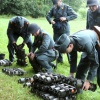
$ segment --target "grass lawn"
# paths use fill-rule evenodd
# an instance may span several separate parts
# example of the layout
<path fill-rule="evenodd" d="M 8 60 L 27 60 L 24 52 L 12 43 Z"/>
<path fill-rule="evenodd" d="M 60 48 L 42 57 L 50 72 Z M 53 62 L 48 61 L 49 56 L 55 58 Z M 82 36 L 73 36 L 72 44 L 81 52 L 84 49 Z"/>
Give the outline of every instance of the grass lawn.
<path fill-rule="evenodd" d="M 28 66 L 24 67 L 21 67 L 23 69 L 28 73 L 23 76 L 10 76 L 6 75 L 3 73 L 2 72 L 2 68 L 5 68 L 2 66 L 0 66 L 0 100 L 42 100 L 42 99 L 38 97 L 34 94 L 30 93 L 30 88 L 25 87 L 24 89 L 22 84 L 18 84 L 18 79 L 22 77 L 32 77 L 34 73 L 34 72 L 31 67 L 29 63 Z M 12 17 L 0 16 L 0 53 L 5 53 L 6 55 L 6 57 L 4 58 L 8 59 L 8 52 L 7 47 L 8 39 L 6 33 L 7 28 L 9 20 Z M 100 90 L 98 87 L 97 91 L 93 92 L 89 91 L 85 91 L 81 94 L 77 95 L 77 100 L 100 100 Z M 48 32 L 49 32 L 52 37 L 53 37 L 52 26 L 47 22 L 45 18 L 41 18 L 35 19 L 28 17 L 26 18 L 32 23 L 36 23 Z M 69 75 L 69 68 L 70 70 L 66 55 L 63 55 L 64 59 L 64 63 L 62 64 L 58 64 L 58 69 L 53 71 L 55 72 L 53 73 L 59 73 L 64 75 L 67 76 Z M 71 30 L 71 34 L 80 30 L 86 29 L 85 28 L 85 24 L 86 24 L 85 20 L 73 20 L 75 21 L 70 21 Z M 14 62 L 14 63 L 11 67 L 19 68 L 20 66 L 16 65 L 16 62 Z M 18 44 L 22 42 L 22 38 L 19 38 L 17 44 L 18 42 Z M 26 46 L 25 47 L 26 53 L 28 53 L 28 50 Z M 78 62 L 80 58 L 80 54 L 78 54 Z M 28 59 L 27 60 L 28 62 Z"/>

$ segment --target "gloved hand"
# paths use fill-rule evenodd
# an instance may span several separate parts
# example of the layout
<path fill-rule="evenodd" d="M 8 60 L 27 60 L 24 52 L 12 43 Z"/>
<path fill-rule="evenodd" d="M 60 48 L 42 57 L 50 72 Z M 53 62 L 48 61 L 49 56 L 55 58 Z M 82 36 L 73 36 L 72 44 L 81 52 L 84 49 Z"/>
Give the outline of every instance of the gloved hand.
<path fill-rule="evenodd" d="M 23 48 L 25 44 L 23 43 L 21 44 L 20 45 L 19 43 L 18 48 L 21 49 Z"/>

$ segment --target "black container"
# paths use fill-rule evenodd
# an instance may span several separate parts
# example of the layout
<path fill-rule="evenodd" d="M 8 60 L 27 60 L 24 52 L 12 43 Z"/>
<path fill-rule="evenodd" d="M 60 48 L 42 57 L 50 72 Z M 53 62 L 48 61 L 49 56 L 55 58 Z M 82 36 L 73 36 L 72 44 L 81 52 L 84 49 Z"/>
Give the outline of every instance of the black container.
<path fill-rule="evenodd" d="M 0 54 L 0 60 L 4 59 L 5 58 L 5 54 Z"/>

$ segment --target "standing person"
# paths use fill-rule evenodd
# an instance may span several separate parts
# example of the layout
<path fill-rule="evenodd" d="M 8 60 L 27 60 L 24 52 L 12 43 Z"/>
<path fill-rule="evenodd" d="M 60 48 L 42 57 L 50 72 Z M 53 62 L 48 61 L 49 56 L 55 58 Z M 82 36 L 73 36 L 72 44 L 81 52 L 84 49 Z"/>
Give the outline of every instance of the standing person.
<path fill-rule="evenodd" d="M 64 34 L 57 40 L 55 44 L 55 48 L 61 52 L 62 53 L 70 53 L 71 57 L 70 68 L 71 66 L 70 70 L 70 73 L 72 73 L 76 72 L 76 78 L 80 79 L 85 80 L 83 87 L 84 90 L 88 90 L 90 85 L 89 82 L 93 80 L 97 72 L 97 80 L 100 87 L 100 69 L 99 65 L 98 56 L 100 52 L 97 52 L 100 50 L 96 47 L 100 46 L 98 44 L 98 39 L 100 43 L 99 37 L 100 39 L 100 35 L 98 38 L 97 32 L 96 32 L 93 30 L 84 30 L 77 32 L 71 36 L 66 36 L 68 35 Z M 81 56 L 81 58 L 77 68 L 77 72 L 76 70 L 77 62 L 77 51 L 82 52 L 83 52 Z M 86 73 L 88 73 L 87 75 L 87 79 L 86 77 Z M 98 69 L 98 73 L 97 70 L 97 68 Z M 98 68 L 99 67 L 99 70 Z"/>
<path fill-rule="evenodd" d="M 16 43 L 19 37 L 22 37 L 23 38 L 23 42 L 20 46 L 24 47 L 24 46 L 26 43 L 29 49 L 30 52 L 31 50 L 32 42 L 31 35 L 27 34 L 27 29 L 29 25 L 29 21 L 25 18 L 21 16 L 16 16 L 12 18 L 11 18 L 9 22 L 7 32 L 8 40 L 8 44 L 7 48 L 8 46 L 9 55 L 9 59 L 12 63 L 14 60 L 14 48 L 17 44 Z"/>
<path fill-rule="evenodd" d="M 69 6 L 63 3 L 62 0 L 52 0 L 52 1 L 54 5 L 49 12 L 46 17 L 46 18 L 50 24 L 52 24 L 54 34 L 53 37 L 55 42 L 63 33 L 66 33 L 68 36 L 70 33 L 70 27 L 68 22 L 71 20 L 75 19 L 76 17 L 77 19 L 77 16 L 74 10 Z M 59 53 L 58 62 L 58 63 L 62 63 L 63 62 L 63 58 L 61 53 Z M 51 18 L 54 17 L 54 19 Z"/>
<path fill-rule="evenodd" d="M 37 24 L 33 23 L 29 25 L 28 29 L 28 33 L 29 33 L 33 34 L 31 35 L 35 37 L 34 40 L 33 46 L 31 47 L 33 47 L 33 51 L 28 54 L 29 57 L 31 61 L 31 63 L 34 58 L 35 57 L 37 61 L 42 67 L 42 68 L 46 69 L 47 72 L 52 72 L 53 70 L 52 71 L 53 64 L 50 62 L 53 62 L 56 58 L 57 54 L 56 56 L 56 50 L 54 48 L 54 41 L 53 40 L 48 33 L 41 29 Z M 36 52 L 37 47 L 38 49 Z"/>
<path fill-rule="evenodd" d="M 97 0 L 87 0 L 87 7 L 89 7 L 88 11 L 87 12 L 87 20 L 86 29 L 93 29 L 93 26 L 98 25 L 96 26 L 100 26 L 100 10 L 99 1 Z"/>

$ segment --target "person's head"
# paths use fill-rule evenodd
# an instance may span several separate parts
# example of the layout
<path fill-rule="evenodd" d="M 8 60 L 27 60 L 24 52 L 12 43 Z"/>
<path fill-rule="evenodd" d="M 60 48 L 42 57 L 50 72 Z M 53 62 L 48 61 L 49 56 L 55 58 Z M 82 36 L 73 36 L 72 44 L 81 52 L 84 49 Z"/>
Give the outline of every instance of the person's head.
<path fill-rule="evenodd" d="M 34 36 L 38 36 L 40 33 L 40 28 L 37 24 L 33 23 L 29 25 L 28 28 L 27 32 L 30 34 L 30 33 Z"/>
<path fill-rule="evenodd" d="M 73 49 L 73 44 L 72 44 L 70 39 L 69 36 L 65 35 L 67 34 L 62 34 L 55 43 L 55 49 L 56 49 L 61 53 L 70 53 Z"/>
<path fill-rule="evenodd" d="M 87 7 L 89 7 L 92 12 L 94 12 L 98 9 L 99 1 L 97 0 L 87 0 Z"/>
<path fill-rule="evenodd" d="M 58 6 L 60 6 L 62 4 L 62 0 L 52 0 L 53 4 L 53 5 Z"/>
<path fill-rule="evenodd" d="M 17 16 L 15 19 L 15 25 L 17 28 L 21 28 L 24 27 L 24 20 L 21 16 Z"/>

